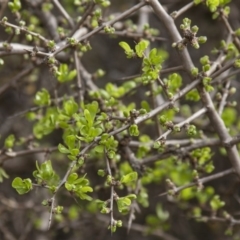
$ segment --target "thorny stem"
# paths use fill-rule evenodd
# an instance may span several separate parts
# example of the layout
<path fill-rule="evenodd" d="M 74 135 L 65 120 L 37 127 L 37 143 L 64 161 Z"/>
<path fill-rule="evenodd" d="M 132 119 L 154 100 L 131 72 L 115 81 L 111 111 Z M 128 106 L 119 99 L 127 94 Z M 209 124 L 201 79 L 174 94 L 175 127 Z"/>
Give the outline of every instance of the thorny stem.
<path fill-rule="evenodd" d="M 225 107 L 227 98 L 229 94 L 229 88 L 231 84 L 230 80 L 228 80 L 228 81 L 223 89 L 224 89 L 224 91 L 221 101 L 219 105 L 218 112 L 220 116 L 222 115 L 224 108 Z"/>
<path fill-rule="evenodd" d="M 115 219 L 114 221 L 113 211 L 114 195 L 114 188 L 113 184 L 111 184 L 110 189 L 111 193 L 110 194 L 110 227 L 114 226 L 114 223 Z M 112 177 L 112 174 L 110 165 L 109 160 L 107 156 L 106 149 L 104 154 L 105 156 L 106 165 L 108 174 L 108 175 Z"/>
<path fill-rule="evenodd" d="M 48 230 L 49 230 L 51 225 L 53 213 L 53 210 L 55 206 L 55 193 L 51 199 L 51 205 L 49 218 L 48 225 Z"/>
<path fill-rule="evenodd" d="M 74 51 L 74 60 L 77 72 L 77 81 L 78 99 L 80 103 L 83 103 L 84 99 L 83 92 L 83 86 L 81 77 L 80 73 L 80 69 L 79 65 L 80 59 L 79 59 L 77 51 Z"/>

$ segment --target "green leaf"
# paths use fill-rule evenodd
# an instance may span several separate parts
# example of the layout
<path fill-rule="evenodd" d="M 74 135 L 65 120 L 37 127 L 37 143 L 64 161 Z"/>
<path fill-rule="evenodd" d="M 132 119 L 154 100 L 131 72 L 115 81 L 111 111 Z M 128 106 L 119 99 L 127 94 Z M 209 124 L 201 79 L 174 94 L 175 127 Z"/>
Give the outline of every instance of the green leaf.
<path fill-rule="evenodd" d="M 77 160 L 77 157 L 72 155 L 67 155 L 67 156 L 70 160 L 75 161 Z"/>
<path fill-rule="evenodd" d="M 196 89 L 194 89 L 190 91 L 186 94 L 186 97 L 185 95 L 186 100 L 197 101 L 201 100 L 200 99 L 200 97 Z"/>
<path fill-rule="evenodd" d="M 19 194 L 21 195 L 26 193 L 30 191 L 32 188 L 32 183 L 31 179 L 27 178 L 28 179 L 24 179 L 24 180 L 19 177 L 17 177 L 13 180 L 12 185 L 12 187 L 15 188 L 18 193 Z"/>
<path fill-rule="evenodd" d="M 95 147 L 94 150 L 95 152 L 102 153 L 104 152 L 104 146 L 103 145 L 99 145 Z"/>
<path fill-rule="evenodd" d="M 93 120 L 95 119 L 96 115 L 99 110 L 99 106 L 97 101 L 94 101 L 90 104 L 86 105 L 86 109 L 88 109 L 90 113 Z"/>
<path fill-rule="evenodd" d="M 36 167 L 38 169 L 33 172 L 33 175 L 36 179 L 39 184 L 43 184 L 41 183 L 47 184 L 53 187 L 54 187 L 53 185 L 57 183 L 59 181 L 59 177 L 55 172 L 52 167 L 51 159 L 47 161 L 43 162 L 39 167 L 38 162 L 36 162 Z"/>
<path fill-rule="evenodd" d="M 81 186 L 85 186 L 89 184 L 89 180 L 84 177 L 83 177 L 76 179 L 74 182 L 75 184 Z"/>
<path fill-rule="evenodd" d="M 70 150 L 74 148 L 75 147 L 75 143 L 76 137 L 75 135 L 69 135 L 65 138 L 65 142 L 69 149 Z"/>
<path fill-rule="evenodd" d="M 150 51 L 149 55 L 149 59 L 153 65 L 156 65 L 161 64 L 162 60 L 162 58 L 160 54 L 158 52 L 156 48 L 154 48 Z"/>
<path fill-rule="evenodd" d="M 156 216 L 151 214 L 149 214 L 146 218 L 146 223 L 150 226 L 154 228 L 157 228 L 161 223 L 160 219 Z"/>
<path fill-rule="evenodd" d="M 88 186 L 85 186 L 81 188 L 81 192 L 85 192 L 83 193 L 88 192 L 93 192 L 93 191 L 92 187 Z"/>
<path fill-rule="evenodd" d="M 70 150 L 70 154 L 74 156 L 77 156 L 79 153 L 79 149 L 75 148 L 74 148 Z"/>
<path fill-rule="evenodd" d="M 12 12 L 13 13 L 14 13 L 18 12 L 21 8 L 21 1 L 19 0 L 14 0 L 13 2 L 9 2 L 8 5 L 10 9 Z"/>
<path fill-rule="evenodd" d="M 88 109 L 85 109 L 84 111 L 84 115 L 88 123 L 88 125 L 90 128 L 93 124 L 94 119 L 92 119 L 92 117 Z"/>
<path fill-rule="evenodd" d="M 104 177 L 106 175 L 106 171 L 101 169 L 99 169 L 97 173 L 99 176 Z"/>
<path fill-rule="evenodd" d="M 50 95 L 48 91 L 47 90 L 43 88 L 42 90 L 37 92 L 35 98 L 34 103 L 39 106 L 49 106 L 51 103 Z"/>
<path fill-rule="evenodd" d="M 64 110 L 67 115 L 70 116 L 71 116 L 78 111 L 78 104 L 72 99 L 65 101 L 63 105 Z"/>
<path fill-rule="evenodd" d="M 138 177 L 138 176 L 137 172 L 132 172 L 126 175 L 121 178 L 121 183 L 128 183 L 134 181 L 136 181 Z"/>
<path fill-rule="evenodd" d="M 68 191 L 72 191 L 74 188 L 75 187 L 74 184 L 71 184 L 67 182 L 65 183 L 65 187 Z"/>
<path fill-rule="evenodd" d="M 77 173 L 73 173 L 71 174 L 70 174 L 67 180 L 68 183 L 74 183 L 77 178 L 78 178 L 78 174 Z"/>
<path fill-rule="evenodd" d="M 117 199 L 117 204 L 119 212 L 121 212 L 126 211 L 131 204 L 131 200 L 127 197 L 121 197 Z"/>
<path fill-rule="evenodd" d="M 83 200 L 92 201 L 92 197 L 91 197 L 88 195 L 82 192 L 77 192 L 78 197 Z"/>
<path fill-rule="evenodd" d="M 119 43 L 120 46 L 124 49 L 126 53 L 128 52 L 132 52 L 133 51 L 129 45 L 128 44 L 128 43 L 122 41 L 122 42 Z"/>
<path fill-rule="evenodd" d="M 76 69 L 75 69 L 71 71 L 69 71 L 68 66 L 67 64 L 61 64 L 59 68 L 59 73 L 60 73 L 57 77 L 58 81 L 62 83 L 65 82 L 71 81 L 76 77 L 77 73 Z"/>
<path fill-rule="evenodd" d="M 218 1 L 220 0 L 206 0 L 206 4 L 209 8 L 211 12 L 213 12 L 217 10 L 217 6 L 218 7 L 220 2 Z"/>
<path fill-rule="evenodd" d="M 148 102 L 144 100 L 141 102 L 141 107 L 144 109 L 148 112 L 150 111 L 150 107 Z"/>
<path fill-rule="evenodd" d="M 143 40 L 139 42 L 135 47 L 136 52 L 138 56 L 138 57 L 142 58 L 143 56 L 144 51 L 146 50 L 149 44 L 149 41 L 145 40 Z"/>
<path fill-rule="evenodd" d="M 170 216 L 168 211 L 164 211 L 161 205 L 162 204 L 157 204 L 156 210 L 157 216 L 161 221 L 165 221 L 169 219 L 169 215 Z"/>
<path fill-rule="evenodd" d="M 134 54 L 134 50 L 132 50 L 130 46 L 125 42 L 120 42 L 119 44 L 125 51 L 125 55 L 126 53 L 127 58 L 131 58 L 134 57 L 135 53 Z"/>
<path fill-rule="evenodd" d="M 3 182 L 3 178 L 9 178 L 9 177 L 5 170 L 1 167 L 0 168 L 0 183 Z"/>
<path fill-rule="evenodd" d="M 215 195 L 211 201 L 210 200 L 210 205 L 213 210 L 215 211 L 221 208 L 225 205 L 225 202 L 224 202 L 220 200 L 220 196 L 219 195 Z"/>
<path fill-rule="evenodd" d="M 53 177 L 54 173 L 52 166 L 52 164 L 50 160 L 46 161 L 41 164 L 41 173 L 42 179 L 46 180 L 50 180 Z"/>
<path fill-rule="evenodd" d="M 137 198 L 138 197 L 134 194 L 130 194 L 125 197 L 130 198 L 128 199 L 133 200 Z"/>
<path fill-rule="evenodd" d="M 236 122 L 237 118 L 237 113 L 236 109 L 228 107 L 227 107 L 225 108 L 224 109 L 222 115 L 223 116 L 221 116 L 226 126 L 229 127 L 231 126 Z"/>
<path fill-rule="evenodd" d="M 59 144 L 58 147 L 59 152 L 66 154 L 68 154 L 70 152 L 66 147 L 61 144 Z"/>
<path fill-rule="evenodd" d="M 12 134 L 10 135 L 5 139 L 4 143 L 4 147 L 8 149 L 10 149 L 14 146 L 15 140 L 15 136 Z"/>
<path fill-rule="evenodd" d="M 169 84 L 170 85 L 169 88 L 170 91 L 175 94 L 178 91 L 182 84 L 182 78 L 179 74 L 175 73 L 174 73 L 172 74 L 171 74 L 168 76 Z"/>
<path fill-rule="evenodd" d="M 130 126 L 129 131 L 130 135 L 133 136 L 139 136 L 139 132 L 138 127 L 136 124 L 134 124 Z"/>

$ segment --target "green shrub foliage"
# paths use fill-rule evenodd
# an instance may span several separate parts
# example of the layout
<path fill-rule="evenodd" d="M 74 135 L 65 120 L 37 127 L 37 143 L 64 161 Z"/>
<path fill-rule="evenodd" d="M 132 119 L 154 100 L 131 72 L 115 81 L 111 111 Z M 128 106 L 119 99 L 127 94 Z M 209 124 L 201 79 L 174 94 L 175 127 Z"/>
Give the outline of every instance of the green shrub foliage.
<path fill-rule="evenodd" d="M 26 131 L 16 131 L 14 127 L 2 133 L 2 147 L 0 151 L 0 182 L 12 181 L 11 187 L 21 196 L 22 201 L 34 201 L 34 206 L 28 215 L 34 229 L 38 229 L 39 223 L 43 220 L 50 230 L 61 228 L 71 229 L 74 221 L 89 215 L 105 223 L 100 227 L 108 229 L 111 234 L 118 234 L 118 228 L 131 228 L 144 234 L 161 235 L 162 239 L 187 239 L 189 225 L 184 225 L 185 231 L 179 232 L 177 213 L 187 221 L 203 222 L 210 227 L 213 221 L 215 228 L 208 231 L 219 239 L 230 239 L 226 235 L 232 235 L 233 239 L 239 239 L 237 227 L 240 223 L 234 207 L 239 199 L 237 188 L 240 176 L 239 135 L 240 123 L 238 119 L 237 96 L 238 86 L 234 83 L 240 67 L 239 53 L 240 49 L 239 29 L 231 25 L 231 0 L 194 0 L 176 10 L 176 5 L 165 7 L 164 1 L 151 0 L 120 3 L 105 0 L 39 1 L 11 0 L 5 5 L 1 2 L 1 29 L 5 40 L 0 43 L 0 71 L 6 71 L 14 56 L 22 61 L 23 69 L 7 79 L 8 83 L 1 83 L 0 96 L 12 86 L 21 82 L 33 88 L 26 92 L 28 103 L 16 111 L 10 119 L 21 119 L 20 124 L 24 124 Z M 29 157 L 36 165 L 25 174 L 8 172 L 6 164 Z M 215 31 L 226 31 L 222 39 L 215 39 L 215 47 L 208 43 L 208 32 L 200 23 L 206 14 L 210 27 Z M 117 74 L 122 60 L 133 70 Z M 205 15 L 190 20 L 191 11 L 203 11 Z M 39 208 L 49 214 L 48 221 L 40 219 Z M 104 65 L 93 58 L 104 51 Z M 161 23 L 165 28 L 163 36 L 157 27 Z M 154 25 L 150 16 L 156 16 L 160 21 L 156 20 Z M 108 46 L 111 41 L 115 51 L 108 50 Z M 169 207 L 169 203 L 173 204 L 176 212 Z M 176 11 L 167 12 L 172 6 Z M 217 24 L 221 24 L 221 29 L 216 30 Z M 121 4 L 121 12 L 115 12 Z M 47 69 L 43 77 L 41 69 Z M 48 23 L 43 19 L 49 16 Z"/>

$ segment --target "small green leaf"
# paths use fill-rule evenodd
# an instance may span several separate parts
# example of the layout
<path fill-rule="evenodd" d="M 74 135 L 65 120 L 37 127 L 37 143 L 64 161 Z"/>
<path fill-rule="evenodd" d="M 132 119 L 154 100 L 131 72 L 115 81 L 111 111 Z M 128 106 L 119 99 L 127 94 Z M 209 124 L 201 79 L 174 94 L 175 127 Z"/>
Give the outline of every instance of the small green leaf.
<path fill-rule="evenodd" d="M 221 208 L 225 205 L 225 202 L 221 201 L 219 195 L 215 195 L 211 201 L 210 200 L 210 205 L 213 210 L 215 211 Z"/>
<path fill-rule="evenodd" d="M 149 41 L 145 40 L 143 40 L 139 42 L 135 47 L 136 52 L 138 57 L 142 58 L 143 56 L 144 51 L 146 50 L 149 44 Z"/>
<path fill-rule="evenodd" d="M 85 109 L 84 111 L 84 115 L 88 123 L 88 125 L 90 128 L 93 124 L 93 120 L 95 119 L 92 119 L 92 117 L 88 109 Z"/>
<path fill-rule="evenodd" d="M 4 143 L 4 147 L 8 149 L 10 149 L 14 146 L 15 140 L 15 136 L 12 134 L 10 135 L 5 139 Z"/>
<path fill-rule="evenodd" d="M 65 140 L 66 145 L 68 146 L 69 150 L 73 149 L 75 147 L 75 143 L 76 137 L 75 135 L 68 135 Z"/>
<path fill-rule="evenodd" d="M 71 116 L 78 111 L 78 104 L 72 99 L 69 100 L 64 102 L 63 106 L 65 113 L 69 116 Z"/>
<path fill-rule="evenodd" d="M 77 157 L 69 154 L 69 155 L 66 156 L 71 160 L 74 161 L 78 160 L 77 159 Z"/>
<path fill-rule="evenodd" d="M 26 193 L 30 191 L 32 188 L 32 183 L 31 179 L 27 178 L 28 179 L 24 179 L 24 180 L 19 177 L 17 177 L 13 180 L 12 185 L 12 187 L 15 188 L 18 193 L 19 194 L 21 195 Z"/>
<path fill-rule="evenodd" d="M 106 175 L 106 171 L 101 169 L 99 169 L 97 173 L 99 176 L 104 177 Z"/>
<path fill-rule="evenodd" d="M 67 64 L 61 64 L 59 68 L 59 73 L 60 73 L 57 77 L 58 81 L 62 83 L 65 82 L 71 81 L 76 77 L 77 73 L 76 69 L 75 69 L 71 71 L 69 71 L 68 66 Z"/>
<path fill-rule="evenodd" d="M 131 200 L 127 197 L 121 197 L 117 199 L 117 204 L 119 212 L 123 212 L 123 211 L 125 212 L 131 204 Z"/>
<path fill-rule="evenodd" d="M 123 42 L 120 42 L 119 45 L 126 51 L 124 52 L 129 52 L 133 51 L 129 45 L 125 42 L 121 41 Z"/>
<path fill-rule="evenodd" d="M 79 153 L 79 149 L 75 148 L 74 148 L 70 150 L 70 154 L 74 156 L 77 156 Z"/>
<path fill-rule="evenodd" d="M 0 183 L 3 182 L 4 177 L 5 178 L 9 178 L 9 177 L 5 170 L 1 167 L 0 168 Z"/>
<path fill-rule="evenodd" d="M 138 177 L 138 176 L 137 172 L 132 172 L 126 175 L 121 178 L 121 183 L 128 183 L 134 181 L 136 181 Z"/>
<path fill-rule="evenodd" d="M 48 91 L 47 90 L 43 88 L 42 90 L 37 92 L 35 98 L 34 103 L 39 106 L 49 106 L 51 103 L 50 95 Z"/>
<path fill-rule="evenodd" d="M 21 1 L 19 0 L 13 0 L 13 2 L 9 2 L 8 5 L 10 9 L 12 12 L 13 13 L 14 13 L 18 12 L 21 8 Z"/>
<path fill-rule="evenodd" d="M 70 152 L 66 147 L 61 144 L 59 144 L 58 147 L 59 152 L 66 154 L 68 154 Z"/>
<path fill-rule="evenodd" d="M 93 191 L 92 187 L 88 186 L 85 186 L 81 188 L 81 192 L 85 192 L 83 193 L 88 192 L 93 192 Z"/>
<path fill-rule="evenodd" d="M 130 135 L 133 136 L 139 136 L 139 132 L 138 127 L 136 124 L 134 124 L 130 126 L 129 131 Z"/>
<path fill-rule="evenodd" d="M 138 197 L 134 194 L 130 194 L 125 197 L 130 198 L 128 199 L 133 200 L 137 198 Z"/>
<path fill-rule="evenodd" d="M 71 174 L 70 174 L 67 180 L 68 183 L 74 183 L 77 178 L 78 178 L 78 174 L 77 173 L 73 173 Z"/>
<path fill-rule="evenodd" d="M 99 145 L 95 147 L 94 150 L 95 152 L 102 153 L 104 152 L 104 146 L 103 145 Z"/>
<path fill-rule="evenodd" d="M 125 42 L 120 42 L 119 44 L 125 51 L 125 55 L 126 53 L 127 58 L 131 58 L 134 57 L 135 53 L 134 50 L 132 50 L 130 46 Z"/>
<path fill-rule="evenodd" d="M 41 164 L 41 173 L 42 179 L 46 180 L 50 180 L 53 177 L 54 173 L 52 166 L 52 164 L 50 160 L 46 161 Z"/>

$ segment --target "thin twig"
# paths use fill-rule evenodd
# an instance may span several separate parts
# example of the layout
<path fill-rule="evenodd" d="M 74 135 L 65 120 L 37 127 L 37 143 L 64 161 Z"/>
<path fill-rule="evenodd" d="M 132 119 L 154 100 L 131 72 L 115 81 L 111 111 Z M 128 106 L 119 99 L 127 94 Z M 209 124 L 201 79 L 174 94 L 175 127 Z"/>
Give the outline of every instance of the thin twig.
<path fill-rule="evenodd" d="M 207 109 L 205 108 L 203 108 L 201 109 L 185 120 L 175 125 L 176 127 L 180 127 L 180 128 L 187 124 L 191 122 L 203 114 L 207 112 Z M 156 141 L 163 139 L 167 139 L 165 138 L 174 130 L 170 129 L 168 130 L 163 134 L 156 139 Z"/>
<path fill-rule="evenodd" d="M 225 107 L 227 98 L 229 94 L 229 88 L 231 85 L 231 83 L 229 79 L 228 81 L 223 89 L 223 93 L 224 92 L 222 96 L 221 101 L 219 105 L 218 112 L 220 116 L 222 115 L 224 108 Z"/>
<path fill-rule="evenodd" d="M 74 23 L 73 20 L 67 12 L 59 2 L 58 0 L 52 0 L 52 1 L 54 5 L 66 19 L 70 27 L 72 28 L 74 27 Z"/>
<path fill-rule="evenodd" d="M 188 10 L 192 8 L 192 7 L 196 5 L 195 4 L 193 1 L 189 3 L 183 7 L 179 10 L 171 14 L 171 16 L 172 16 L 174 20 L 179 17 L 179 16 L 183 14 Z"/>
<path fill-rule="evenodd" d="M 175 193 L 178 193 L 183 190 L 187 188 L 193 187 L 194 186 L 198 184 L 199 184 L 199 182 L 203 184 L 208 182 L 211 181 L 221 178 L 228 175 L 235 172 L 234 171 L 232 168 L 215 174 L 213 174 L 209 176 L 201 178 L 196 182 L 194 182 L 178 187 L 177 186 L 174 190 Z M 168 192 L 165 192 L 158 195 L 159 196 L 163 196 L 168 194 Z"/>
<path fill-rule="evenodd" d="M 12 159 L 18 157 L 20 157 L 33 154 L 38 153 L 50 153 L 57 150 L 57 147 L 51 147 L 47 148 L 39 148 L 26 150 L 16 151 L 17 152 L 13 151 L 9 154 L 7 153 L 9 152 L 5 152 L 5 155 L 1 158 L 0 159 L 0 165 L 6 161 L 7 160 Z"/>
<path fill-rule="evenodd" d="M 48 225 L 48 230 L 49 230 L 51 225 L 53 213 L 54 213 L 54 210 L 53 210 L 55 206 L 55 193 L 51 199 L 51 205 L 49 218 Z"/>
<path fill-rule="evenodd" d="M 77 51 L 74 51 L 74 61 L 77 73 L 77 81 L 78 95 L 78 99 L 80 103 L 83 103 L 84 99 L 83 92 L 83 87 L 81 77 L 79 63 L 80 62 Z"/>
<path fill-rule="evenodd" d="M 113 210 L 114 196 L 114 188 L 113 184 L 111 184 L 110 189 L 111 193 L 110 194 L 110 227 L 113 227 L 115 223 Z M 109 160 L 107 156 L 106 149 L 105 151 L 105 158 L 106 164 L 108 175 L 112 177 L 112 174 L 110 165 Z"/>

